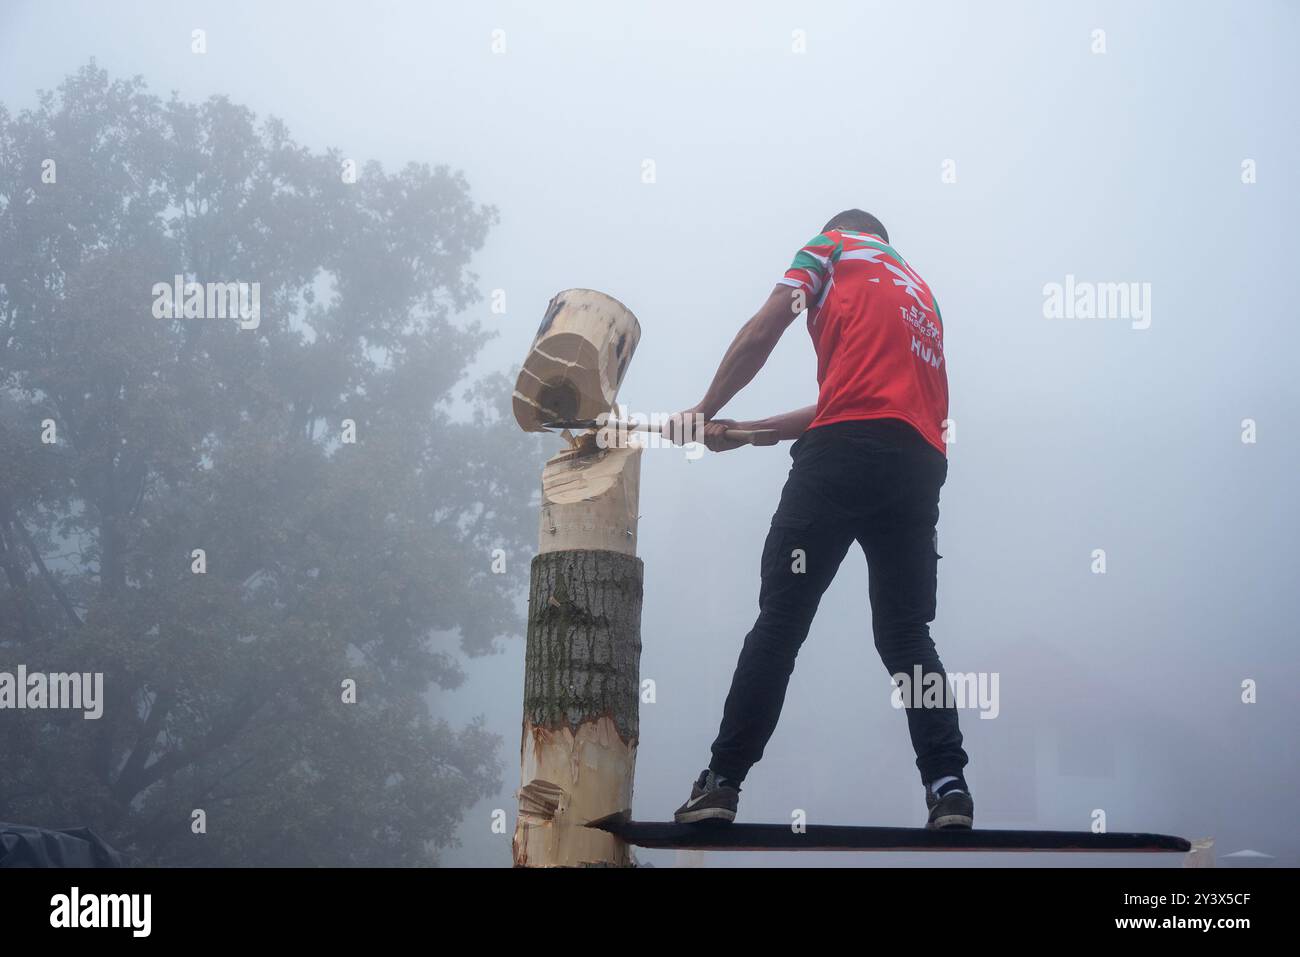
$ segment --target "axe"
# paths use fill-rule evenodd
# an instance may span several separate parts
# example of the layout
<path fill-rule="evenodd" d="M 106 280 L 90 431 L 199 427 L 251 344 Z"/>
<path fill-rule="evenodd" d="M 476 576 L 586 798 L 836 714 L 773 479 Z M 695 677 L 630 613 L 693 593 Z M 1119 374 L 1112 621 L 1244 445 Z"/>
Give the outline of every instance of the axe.
<path fill-rule="evenodd" d="M 614 419 L 601 422 L 614 407 L 617 392 L 640 337 L 640 324 L 624 304 L 596 290 L 571 288 L 554 295 L 519 374 L 512 399 L 515 419 L 525 431 L 538 432 L 553 429 L 591 430 L 607 428 L 656 432 L 649 424 L 631 424 Z M 758 446 L 777 445 L 777 431 L 729 429 L 726 433 L 728 440 Z"/>

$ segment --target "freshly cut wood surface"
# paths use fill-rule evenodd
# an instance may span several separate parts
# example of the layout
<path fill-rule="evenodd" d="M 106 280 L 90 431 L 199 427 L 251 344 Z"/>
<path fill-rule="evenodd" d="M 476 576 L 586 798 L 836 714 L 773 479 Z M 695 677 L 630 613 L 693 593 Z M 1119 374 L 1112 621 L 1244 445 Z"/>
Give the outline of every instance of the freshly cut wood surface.
<path fill-rule="evenodd" d="M 548 461 L 543 469 L 539 543 L 539 553 L 576 549 L 600 549 L 631 555 L 636 553 L 641 447 L 562 451 Z"/>

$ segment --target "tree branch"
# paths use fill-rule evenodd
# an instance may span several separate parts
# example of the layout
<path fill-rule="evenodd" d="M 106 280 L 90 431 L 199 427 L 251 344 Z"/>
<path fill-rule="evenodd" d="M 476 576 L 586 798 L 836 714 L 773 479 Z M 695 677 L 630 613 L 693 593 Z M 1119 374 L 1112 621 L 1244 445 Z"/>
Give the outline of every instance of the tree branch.
<path fill-rule="evenodd" d="M 41 556 L 34 540 L 19 516 L 14 516 L 13 523 L 38 569 L 43 580 L 52 593 L 74 626 L 80 628 L 83 623 L 71 601 L 46 566 Z"/>

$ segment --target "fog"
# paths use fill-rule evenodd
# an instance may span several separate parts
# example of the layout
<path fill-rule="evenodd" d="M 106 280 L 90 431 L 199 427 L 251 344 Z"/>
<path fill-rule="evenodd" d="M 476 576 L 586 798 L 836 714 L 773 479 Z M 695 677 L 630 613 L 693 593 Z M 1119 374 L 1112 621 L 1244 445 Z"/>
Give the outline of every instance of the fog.
<path fill-rule="evenodd" d="M 839 209 L 870 209 L 943 303 L 953 430 L 939 526 L 939 612 L 931 631 L 948 670 L 1000 675 L 998 716 L 961 713 L 979 826 L 1088 830 L 1102 808 L 1109 829 L 1213 837 L 1220 856 L 1248 849 L 1300 864 L 1291 813 L 1300 777 L 1294 744 L 1300 713 L 1295 562 L 1297 453 L 1291 430 L 1300 400 L 1292 359 L 1300 343 L 1290 282 L 1297 257 L 1297 8 L 1289 3 L 770 4 L 221 3 L 7 4 L 0 13 L 0 102 L 16 114 L 92 59 L 114 79 L 140 74 L 153 94 L 198 102 L 214 94 L 284 121 L 300 145 L 398 169 L 411 160 L 462 170 L 472 199 L 500 213 L 469 265 L 482 298 L 455 315 L 493 331 L 460 385 L 519 366 L 551 296 L 573 286 L 605 291 L 635 312 L 643 334 L 618 398 L 636 413 L 671 413 L 699 401 L 736 330 L 762 303 L 797 251 Z M 679 448 L 650 448 L 643 454 L 638 555 L 645 561 L 641 677 L 654 680 L 655 701 L 642 704 L 633 816 L 667 821 L 707 761 L 739 647 L 757 612 L 759 553 L 790 462 L 788 444 L 690 458 Z M 787 823 L 798 808 L 812 823 L 923 825 L 925 808 L 903 716 L 889 706 L 889 679 L 872 645 L 865 561 L 854 547 L 825 598 L 796 667 L 779 728 L 740 796 L 743 820 Z M 478 716 L 499 739 L 500 789 L 465 807 L 442 866 L 509 866 L 511 833 L 492 829 L 494 809 L 515 819 L 528 563 L 513 555 L 507 570 L 516 620 L 487 655 L 465 655 L 453 629 L 434 638 L 465 674 L 460 686 L 426 691 L 431 714 L 460 728 Z M 1178 865 L 1177 855 L 752 854 L 707 854 L 706 865 Z M 815 403 L 815 358 L 801 319 L 792 324 L 758 378 L 723 413 L 744 420 Z M 1134 282 L 1147 293 L 1145 318 L 1049 318 L 1048 285 Z M 535 488 L 541 460 L 515 459 L 514 483 Z M 636 852 L 656 867 L 700 861 L 670 851 Z M 192 30 L 206 30 L 206 53 L 191 52 Z"/>

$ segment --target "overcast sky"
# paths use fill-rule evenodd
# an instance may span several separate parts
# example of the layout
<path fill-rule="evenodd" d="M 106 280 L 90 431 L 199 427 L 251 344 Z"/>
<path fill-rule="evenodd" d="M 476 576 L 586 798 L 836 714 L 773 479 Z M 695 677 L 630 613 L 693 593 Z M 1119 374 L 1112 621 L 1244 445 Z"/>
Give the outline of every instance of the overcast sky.
<path fill-rule="evenodd" d="M 699 401 L 728 341 L 830 214 L 855 205 L 875 212 L 942 303 L 955 435 L 941 508 L 939 614 L 932 631 L 948 670 L 1002 674 L 999 718 L 962 714 L 981 823 L 1081 829 L 1104 807 L 1110 829 L 1216 836 L 1221 854 L 1249 847 L 1297 863 L 1295 734 L 1300 721 L 1296 570 L 1296 303 L 1298 8 L 1295 3 L 714 3 L 45 3 L 0 6 L 0 98 L 13 110 L 94 57 L 113 76 L 141 73 L 156 94 L 221 95 L 285 120 L 298 142 L 394 167 L 414 159 L 462 168 L 477 200 L 498 206 L 502 219 L 474 264 L 483 291 L 505 290 L 504 316 L 482 304 L 466 314 L 499 330 L 473 371 L 505 370 L 523 359 L 550 296 L 575 285 L 613 294 L 639 316 L 643 337 L 619 397 L 637 412 L 669 412 Z M 640 554 L 645 562 L 642 675 L 656 680 L 658 702 L 644 705 L 634 811 L 639 819 L 666 820 L 706 761 L 740 643 L 756 615 L 758 554 L 789 463 L 787 445 L 688 461 L 679 450 L 647 450 L 641 484 Z M 924 807 L 903 717 L 888 706 L 886 676 L 871 643 L 864 560 L 855 548 L 825 599 L 795 672 L 781 725 L 741 796 L 744 819 L 786 822 L 798 807 L 815 823 L 923 824 Z M 482 713 L 504 740 L 505 788 L 470 814 L 448 863 L 508 865 L 510 838 L 489 832 L 491 808 L 515 809 L 523 653 L 520 636 L 499 656 L 466 663 L 470 681 L 434 703 L 453 722 Z M 756 382 L 725 411 L 744 419 L 815 402 L 815 362 L 806 332 L 795 323 Z M 1044 287 L 1067 278 L 1149 288 L 1147 320 L 1047 318 Z M 806 855 L 786 863 L 879 863 L 881 856 Z M 207 30 L 207 53 L 190 52 L 192 29 Z M 1258 704 L 1241 703 L 1244 680 L 1258 682 Z M 1106 550 L 1107 573 L 1093 574 L 1093 549 Z M 1257 442 L 1242 442 L 1243 419 L 1256 421 Z M 641 859 L 671 865 L 671 852 L 646 852 Z"/>

